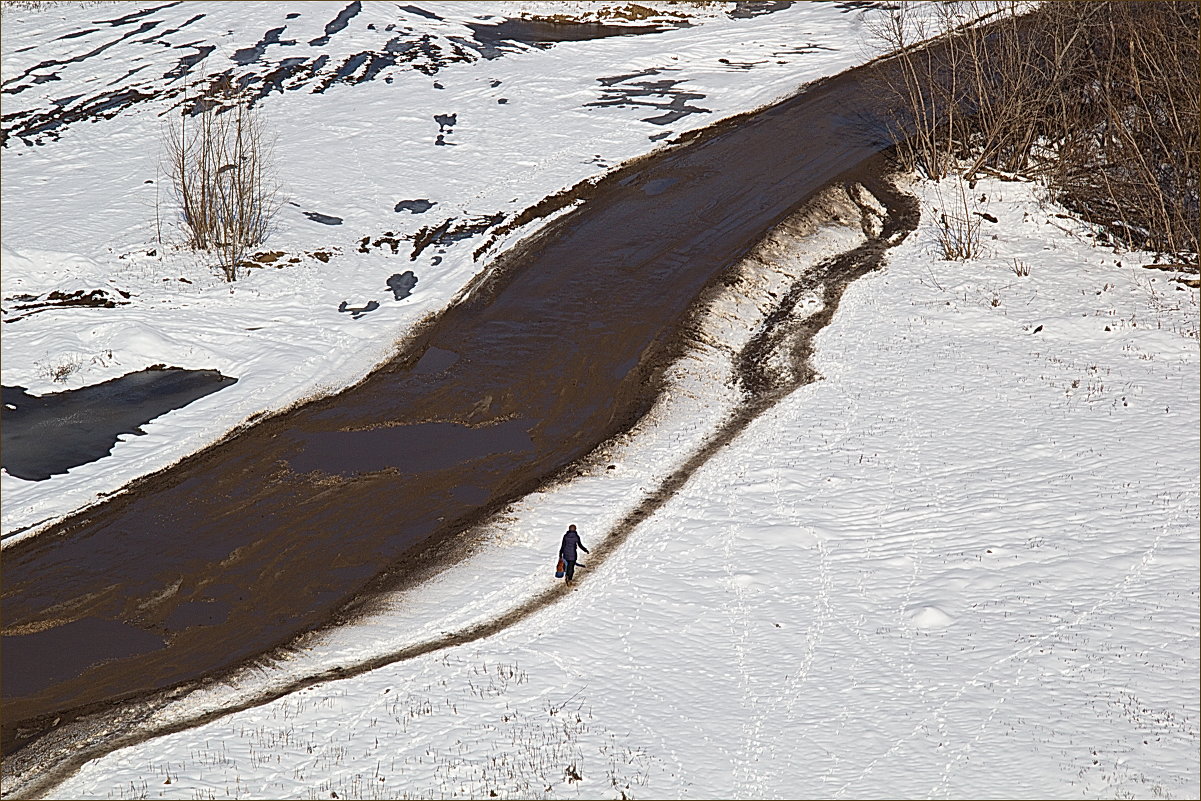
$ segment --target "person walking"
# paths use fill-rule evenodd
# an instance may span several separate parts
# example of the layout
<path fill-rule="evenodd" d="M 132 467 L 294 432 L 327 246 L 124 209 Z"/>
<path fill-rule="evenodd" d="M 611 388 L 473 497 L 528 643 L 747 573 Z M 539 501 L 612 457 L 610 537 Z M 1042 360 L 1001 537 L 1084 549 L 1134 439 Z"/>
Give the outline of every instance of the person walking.
<path fill-rule="evenodd" d="M 582 543 L 575 524 L 571 524 L 563 537 L 560 553 L 560 558 L 565 562 L 565 582 L 572 582 L 574 577 L 574 571 L 577 561 L 577 549 L 590 553 Z"/>

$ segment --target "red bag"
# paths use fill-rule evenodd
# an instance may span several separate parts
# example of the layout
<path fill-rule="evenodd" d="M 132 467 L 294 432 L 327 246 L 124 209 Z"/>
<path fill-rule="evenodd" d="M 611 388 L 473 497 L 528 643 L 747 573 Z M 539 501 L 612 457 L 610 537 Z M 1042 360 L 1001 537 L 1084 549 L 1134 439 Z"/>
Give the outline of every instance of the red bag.
<path fill-rule="evenodd" d="M 558 561 L 555 574 L 556 578 L 563 578 L 565 574 L 565 562 L 561 556 Z"/>

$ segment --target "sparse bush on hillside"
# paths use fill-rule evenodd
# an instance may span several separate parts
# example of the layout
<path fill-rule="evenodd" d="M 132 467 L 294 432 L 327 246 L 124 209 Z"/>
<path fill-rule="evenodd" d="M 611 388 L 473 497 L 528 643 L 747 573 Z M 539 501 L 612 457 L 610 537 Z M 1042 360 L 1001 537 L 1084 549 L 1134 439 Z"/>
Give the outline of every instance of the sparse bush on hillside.
<path fill-rule="evenodd" d="M 951 197 L 944 196 L 941 190 L 937 190 L 939 207 L 933 210 L 939 215 L 935 232 L 940 255 L 947 260 L 968 260 L 978 257 L 982 251 L 982 238 L 981 234 L 982 216 L 969 204 L 968 189 L 963 180 L 958 180 Z"/>
<path fill-rule="evenodd" d="M 941 179 L 956 165 L 964 165 L 967 179 L 988 171 L 1046 176 L 1058 199 L 1129 247 L 1196 256 L 1201 218 L 1199 197 L 1201 89 L 1198 79 L 1201 5 L 1191 2 L 1110 2 L 1051 2 L 1038 5 L 970 2 L 942 4 L 933 20 L 917 22 L 914 7 L 902 5 L 885 17 L 874 33 L 889 50 L 900 52 L 887 81 L 898 135 L 906 135 L 901 154 L 909 166 Z M 917 49 L 913 43 L 936 34 L 946 35 L 941 46 Z M 965 26 L 966 21 L 992 14 L 986 24 Z"/>
<path fill-rule="evenodd" d="M 264 241 L 279 205 L 273 171 L 271 143 L 266 138 L 262 113 L 238 99 L 227 83 L 219 84 L 214 97 L 202 98 L 183 108 L 182 112 L 167 125 L 165 135 L 165 168 L 180 207 L 181 221 L 191 248 L 215 254 L 225 279 L 233 282 L 249 250 Z"/>

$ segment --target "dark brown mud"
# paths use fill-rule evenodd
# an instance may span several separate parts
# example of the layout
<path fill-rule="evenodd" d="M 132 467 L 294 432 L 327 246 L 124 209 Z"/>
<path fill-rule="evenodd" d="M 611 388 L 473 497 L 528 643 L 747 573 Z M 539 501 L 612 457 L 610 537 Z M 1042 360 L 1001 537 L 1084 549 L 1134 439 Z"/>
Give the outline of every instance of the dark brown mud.
<path fill-rule="evenodd" d="M 5 550 L 3 563 L 4 745 L 8 754 L 44 732 L 54 721 L 230 668 L 332 620 L 355 594 L 406 581 L 406 561 L 415 550 L 449 560 L 469 545 L 460 538 L 471 522 L 527 492 L 638 419 L 650 406 L 673 351 L 674 333 L 703 289 L 738 260 L 771 228 L 828 183 L 856 169 L 886 145 L 858 70 L 827 80 L 776 106 L 716 126 L 663 154 L 643 159 L 580 191 L 586 202 L 504 259 L 469 295 L 424 329 L 396 358 L 355 388 L 264 421 L 131 487 L 129 491 Z M 53 673 L 45 641 L 81 620 L 91 630 L 107 621 L 138 630 L 129 638 L 80 639 L 67 645 L 79 670 L 66 678 Z M 147 634 L 164 643 L 148 649 Z"/>

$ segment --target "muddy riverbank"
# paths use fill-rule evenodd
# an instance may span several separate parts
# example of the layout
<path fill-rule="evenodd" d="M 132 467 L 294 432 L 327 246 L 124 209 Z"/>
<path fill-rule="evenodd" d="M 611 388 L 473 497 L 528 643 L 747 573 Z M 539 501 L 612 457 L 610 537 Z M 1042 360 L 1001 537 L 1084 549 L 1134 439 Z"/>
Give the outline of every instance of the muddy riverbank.
<path fill-rule="evenodd" d="M 506 257 L 471 294 L 424 329 L 391 363 L 356 387 L 257 425 L 4 552 L 4 751 L 22 747 L 56 719 L 223 670 L 332 619 L 350 596 L 403 578 L 405 561 L 417 549 L 451 560 L 464 545 L 457 537 L 476 519 L 525 492 L 641 417 L 655 396 L 663 368 L 672 358 L 673 332 L 701 291 L 741 257 L 770 228 L 831 181 L 854 170 L 886 145 L 858 70 L 826 81 L 779 105 L 714 127 L 669 152 L 631 164 L 595 185 L 576 190 L 585 203 Z M 70 628 L 104 629 L 110 634 L 71 643 L 78 671 L 62 678 L 48 669 L 51 647 Z"/>

